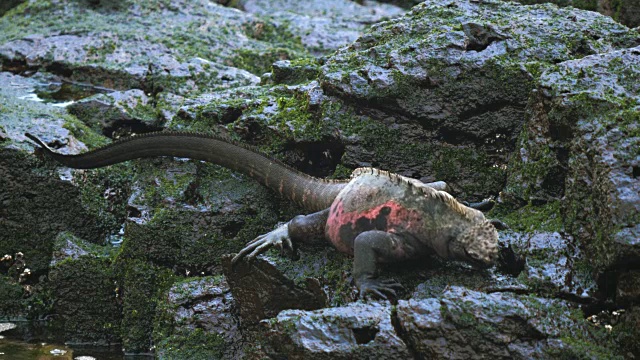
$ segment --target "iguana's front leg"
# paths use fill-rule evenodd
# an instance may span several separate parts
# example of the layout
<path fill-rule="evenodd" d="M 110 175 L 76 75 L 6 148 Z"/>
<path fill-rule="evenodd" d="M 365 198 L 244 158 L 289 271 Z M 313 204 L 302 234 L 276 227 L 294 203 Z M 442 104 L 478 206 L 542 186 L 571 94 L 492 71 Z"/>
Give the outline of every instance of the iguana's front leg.
<path fill-rule="evenodd" d="M 376 297 L 392 300 L 396 297 L 396 290 L 402 288 L 402 285 L 392 280 L 383 280 L 377 279 L 377 267 L 379 262 L 389 262 L 409 259 L 415 257 L 419 251 L 418 247 L 412 245 L 409 240 L 399 234 L 375 230 L 360 233 L 355 239 L 354 244 L 354 266 L 353 275 L 361 297 L 372 295 Z"/>
<path fill-rule="evenodd" d="M 291 252 L 291 254 L 295 254 L 296 248 L 293 244 L 324 236 L 324 231 L 330 210 L 328 209 L 308 215 L 298 215 L 287 223 L 266 234 L 261 235 L 246 245 L 232 260 L 233 265 L 243 258 L 250 260 L 274 246 L 278 248 L 283 252 L 286 250 Z"/>

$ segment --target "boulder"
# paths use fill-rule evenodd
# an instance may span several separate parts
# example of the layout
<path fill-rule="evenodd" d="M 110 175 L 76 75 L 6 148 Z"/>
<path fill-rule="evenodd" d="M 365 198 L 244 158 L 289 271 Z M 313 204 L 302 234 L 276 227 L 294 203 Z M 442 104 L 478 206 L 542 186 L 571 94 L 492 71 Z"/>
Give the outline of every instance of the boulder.
<path fill-rule="evenodd" d="M 519 145 L 520 149 L 513 158 L 505 195 L 531 201 L 548 201 L 562 198 L 563 222 L 567 229 L 585 249 L 589 258 L 600 269 L 640 261 L 640 220 L 637 215 L 640 210 L 640 182 L 639 178 L 640 138 L 638 131 L 640 100 L 637 83 L 640 78 L 640 48 L 632 48 L 603 54 L 593 55 L 555 65 L 541 75 L 539 89 L 532 94 L 526 116 L 526 124 L 520 136 Z"/>
<path fill-rule="evenodd" d="M 397 334 L 393 323 L 391 307 L 387 304 L 373 303 L 368 304 L 354 303 L 343 307 L 329 308 L 313 311 L 289 310 L 281 312 L 276 318 L 264 321 L 268 331 L 266 335 L 269 346 L 266 351 L 269 355 L 277 357 L 286 354 L 289 359 L 370 359 L 374 358 L 397 359 L 404 359 L 411 358 L 412 354 L 403 340 Z"/>

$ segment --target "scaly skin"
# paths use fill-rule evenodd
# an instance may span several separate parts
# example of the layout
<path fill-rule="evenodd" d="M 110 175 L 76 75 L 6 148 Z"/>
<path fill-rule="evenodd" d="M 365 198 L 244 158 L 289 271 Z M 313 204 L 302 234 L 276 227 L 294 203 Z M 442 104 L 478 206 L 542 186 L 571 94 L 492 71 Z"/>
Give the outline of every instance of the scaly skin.
<path fill-rule="evenodd" d="M 254 149 L 220 137 L 194 133 L 166 132 L 135 136 L 80 155 L 63 155 L 54 152 L 33 135 L 25 134 L 40 146 L 47 155 L 66 166 L 74 168 L 97 168 L 136 158 L 160 156 L 187 157 L 212 162 L 246 174 L 315 213 L 298 216 L 278 228 L 251 241 L 231 260 L 234 264 L 244 258 L 251 259 L 273 246 L 295 253 L 295 243 L 304 242 L 311 238 L 324 237 L 340 251 L 354 256 L 353 275 L 361 295 L 393 299 L 400 285 L 392 281 L 377 279 L 376 266 L 381 262 L 394 262 L 419 258 L 434 254 L 446 259 L 465 261 L 479 267 L 489 267 L 497 258 L 497 232 L 495 226 L 503 226 L 501 222 L 487 220 L 481 212 L 458 202 L 445 191 L 446 185 L 442 182 L 427 184 L 395 174 L 371 168 L 355 169 L 350 181 L 326 181 L 305 175 Z M 478 207 L 487 205 L 481 202 Z"/>

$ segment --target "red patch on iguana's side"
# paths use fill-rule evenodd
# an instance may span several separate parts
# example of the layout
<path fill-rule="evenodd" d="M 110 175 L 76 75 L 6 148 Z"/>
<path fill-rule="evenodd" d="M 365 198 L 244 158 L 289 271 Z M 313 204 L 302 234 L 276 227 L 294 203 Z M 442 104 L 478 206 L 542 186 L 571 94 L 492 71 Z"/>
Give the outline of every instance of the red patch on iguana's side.
<path fill-rule="evenodd" d="M 393 199 L 387 202 L 363 211 L 344 212 L 343 203 L 339 201 L 332 205 L 327 223 L 326 232 L 328 237 L 333 244 L 339 251 L 352 254 L 354 240 L 356 236 L 365 231 L 376 230 L 391 232 L 408 232 L 415 233 L 422 227 L 422 214 L 418 209 L 407 209 Z"/>

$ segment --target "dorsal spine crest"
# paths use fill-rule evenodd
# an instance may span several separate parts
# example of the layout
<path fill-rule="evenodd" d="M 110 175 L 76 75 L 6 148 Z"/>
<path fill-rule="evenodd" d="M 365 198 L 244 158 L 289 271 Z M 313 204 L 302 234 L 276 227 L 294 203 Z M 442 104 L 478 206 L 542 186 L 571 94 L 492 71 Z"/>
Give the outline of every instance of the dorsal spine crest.
<path fill-rule="evenodd" d="M 437 190 L 420 182 L 419 180 L 413 179 L 391 172 L 370 167 L 362 167 L 354 170 L 351 175 L 351 179 L 363 175 L 370 174 L 376 176 L 386 177 L 393 182 L 399 184 L 403 184 L 409 188 L 414 190 L 427 197 L 431 197 L 443 202 L 452 209 L 470 219 L 471 219 L 475 216 L 473 211 L 459 202 L 452 196 L 448 192 Z"/>

